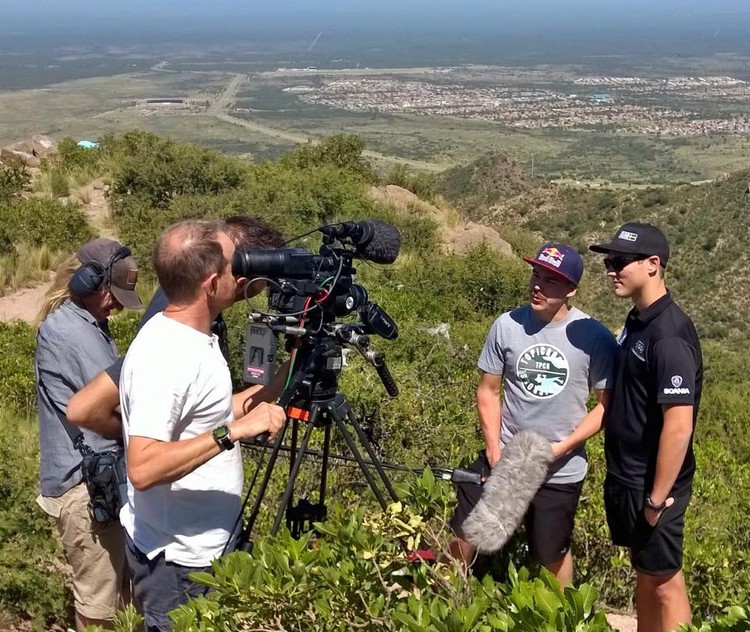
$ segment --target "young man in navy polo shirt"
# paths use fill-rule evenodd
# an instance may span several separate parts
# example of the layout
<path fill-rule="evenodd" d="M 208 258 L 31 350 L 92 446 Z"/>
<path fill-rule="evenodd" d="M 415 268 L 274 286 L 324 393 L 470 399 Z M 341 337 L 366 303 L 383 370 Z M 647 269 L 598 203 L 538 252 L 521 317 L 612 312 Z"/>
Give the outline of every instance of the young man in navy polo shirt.
<path fill-rule="evenodd" d="M 672 630 L 691 619 L 690 605 L 681 566 L 685 510 L 689 502 L 695 466 L 692 439 L 702 389 L 703 367 L 700 343 L 693 322 L 673 301 L 665 285 L 664 274 L 670 251 L 666 236 L 651 224 L 627 223 L 617 230 L 610 243 L 590 246 L 592 251 L 606 254 L 604 262 L 616 296 L 631 299 L 634 304 L 618 342 L 620 346 L 620 361 L 610 404 L 605 416 L 605 448 L 607 463 L 605 503 L 612 539 L 615 544 L 630 547 L 632 563 L 636 571 L 636 602 L 639 632 L 652 632 Z"/>

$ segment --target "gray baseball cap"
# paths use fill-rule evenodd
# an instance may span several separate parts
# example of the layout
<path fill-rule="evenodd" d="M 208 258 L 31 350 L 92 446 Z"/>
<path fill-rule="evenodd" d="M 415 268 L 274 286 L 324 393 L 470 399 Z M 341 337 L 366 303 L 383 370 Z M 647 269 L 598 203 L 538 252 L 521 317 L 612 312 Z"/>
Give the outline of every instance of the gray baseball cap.
<path fill-rule="evenodd" d="M 83 264 L 94 261 L 98 263 L 104 267 L 110 290 L 116 299 L 125 307 L 131 309 L 143 308 L 143 304 L 135 291 L 138 275 L 138 267 L 128 248 L 116 241 L 105 238 L 98 238 L 88 242 L 82 246 L 76 254 L 79 261 Z"/>

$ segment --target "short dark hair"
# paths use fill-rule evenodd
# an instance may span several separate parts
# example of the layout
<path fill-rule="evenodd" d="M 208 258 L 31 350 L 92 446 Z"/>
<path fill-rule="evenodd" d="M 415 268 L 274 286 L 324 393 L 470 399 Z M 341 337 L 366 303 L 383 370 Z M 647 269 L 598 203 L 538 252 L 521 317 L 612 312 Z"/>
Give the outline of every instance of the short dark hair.
<path fill-rule="evenodd" d="M 160 286 L 171 303 L 176 304 L 183 304 L 191 302 L 199 296 L 201 283 L 205 277 L 213 273 L 221 274 L 226 264 L 222 247 L 218 240 L 218 233 L 222 231 L 223 225 L 217 222 L 190 219 L 179 222 L 167 228 L 157 241 L 153 253 L 153 263 Z"/>
<path fill-rule="evenodd" d="M 281 233 L 259 218 L 240 215 L 225 218 L 226 231 L 237 249 L 270 249 L 277 248 L 284 244 L 284 239 Z"/>

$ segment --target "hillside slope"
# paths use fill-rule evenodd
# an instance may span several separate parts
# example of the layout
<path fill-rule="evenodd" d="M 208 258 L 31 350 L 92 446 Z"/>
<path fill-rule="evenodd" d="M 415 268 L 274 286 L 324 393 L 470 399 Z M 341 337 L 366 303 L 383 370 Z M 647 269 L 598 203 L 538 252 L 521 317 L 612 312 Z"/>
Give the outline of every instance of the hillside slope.
<path fill-rule="evenodd" d="M 660 226 L 669 237 L 673 250 L 668 269 L 668 285 L 677 298 L 694 317 L 701 333 L 705 338 L 726 339 L 744 345 L 750 329 L 749 299 L 743 289 L 750 278 L 748 251 L 748 235 L 750 231 L 750 196 L 747 192 L 750 169 L 732 174 L 717 181 L 697 186 L 687 184 L 639 190 L 578 189 L 547 185 L 524 192 L 486 209 L 481 221 L 491 226 L 515 226 L 535 233 L 542 239 L 552 239 L 570 242 L 581 249 L 587 262 L 587 270 L 578 301 L 613 326 L 619 326 L 628 307 L 626 302 L 615 301 L 599 256 L 588 252 L 587 245 L 609 239 L 619 225 L 628 221 L 648 221 Z"/>

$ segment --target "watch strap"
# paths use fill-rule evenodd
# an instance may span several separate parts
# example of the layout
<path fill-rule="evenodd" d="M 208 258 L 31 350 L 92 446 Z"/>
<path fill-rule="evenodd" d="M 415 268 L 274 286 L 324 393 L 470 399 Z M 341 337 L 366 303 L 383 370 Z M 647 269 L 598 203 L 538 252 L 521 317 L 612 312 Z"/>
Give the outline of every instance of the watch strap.
<path fill-rule="evenodd" d="M 664 510 L 666 507 L 666 498 L 662 503 L 657 505 L 653 502 L 650 494 L 647 494 L 645 502 L 646 506 L 650 508 L 651 510 L 659 512 Z"/>
<path fill-rule="evenodd" d="M 218 446 L 223 450 L 230 450 L 234 448 L 234 444 L 231 440 L 229 426 L 223 425 L 213 429 L 212 435 Z"/>

